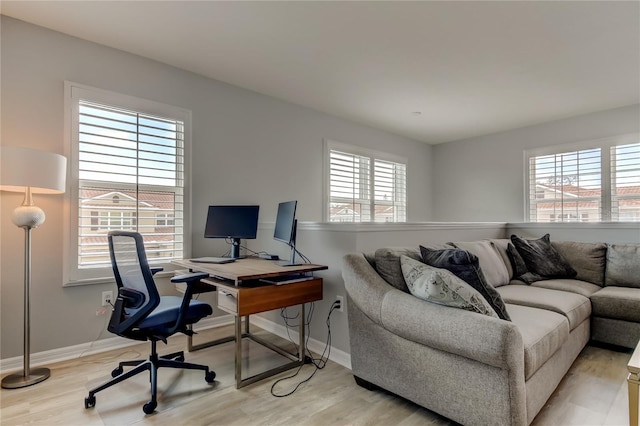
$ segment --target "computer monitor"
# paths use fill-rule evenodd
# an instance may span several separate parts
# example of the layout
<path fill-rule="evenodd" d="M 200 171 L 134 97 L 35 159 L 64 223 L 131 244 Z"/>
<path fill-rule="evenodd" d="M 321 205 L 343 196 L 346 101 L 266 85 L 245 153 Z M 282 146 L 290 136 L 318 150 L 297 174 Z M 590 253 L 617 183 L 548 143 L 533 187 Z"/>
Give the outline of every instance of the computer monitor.
<path fill-rule="evenodd" d="M 296 246 L 297 221 L 295 217 L 296 213 L 297 201 L 289 201 L 280 203 L 279 202 L 274 233 L 274 239 L 288 244 L 291 248 L 291 256 L 289 262 L 280 263 L 281 266 L 295 266 L 300 264 L 295 262 Z"/>
<path fill-rule="evenodd" d="M 221 238 L 230 239 L 232 244 L 230 257 L 236 259 L 240 258 L 240 251 L 241 239 L 255 239 L 257 235 L 259 207 L 258 205 L 210 205 L 208 211 L 204 235 L 205 238 Z"/>

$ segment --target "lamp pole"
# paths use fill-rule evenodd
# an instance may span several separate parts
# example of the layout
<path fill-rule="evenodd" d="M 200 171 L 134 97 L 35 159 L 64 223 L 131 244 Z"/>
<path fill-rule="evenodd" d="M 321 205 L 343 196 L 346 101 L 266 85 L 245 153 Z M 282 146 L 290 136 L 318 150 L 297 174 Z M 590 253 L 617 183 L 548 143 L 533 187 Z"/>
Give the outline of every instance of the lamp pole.
<path fill-rule="evenodd" d="M 24 229 L 25 233 L 24 292 L 24 335 L 23 370 L 22 374 L 17 373 L 9 375 L 3 378 L 1 383 L 1 387 L 10 389 L 26 387 L 40 382 L 46 380 L 50 375 L 50 370 L 47 368 L 30 369 L 30 300 L 31 278 L 31 230 L 44 223 L 45 217 L 44 211 L 33 204 L 31 188 L 27 187 L 25 190 L 25 197 L 22 205 L 14 210 L 12 217 L 14 224 Z"/>

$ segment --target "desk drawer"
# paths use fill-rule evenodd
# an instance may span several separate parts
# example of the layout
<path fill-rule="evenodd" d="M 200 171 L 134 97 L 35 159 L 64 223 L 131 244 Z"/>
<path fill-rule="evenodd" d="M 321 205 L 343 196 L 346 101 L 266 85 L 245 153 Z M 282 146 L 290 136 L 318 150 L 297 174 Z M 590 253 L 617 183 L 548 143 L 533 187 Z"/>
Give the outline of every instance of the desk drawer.
<path fill-rule="evenodd" d="M 217 292 L 218 306 L 220 309 L 230 313 L 237 314 L 238 310 L 238 303 L 237 294 L 231 292 L 225 289 L 219 288 Z"/>

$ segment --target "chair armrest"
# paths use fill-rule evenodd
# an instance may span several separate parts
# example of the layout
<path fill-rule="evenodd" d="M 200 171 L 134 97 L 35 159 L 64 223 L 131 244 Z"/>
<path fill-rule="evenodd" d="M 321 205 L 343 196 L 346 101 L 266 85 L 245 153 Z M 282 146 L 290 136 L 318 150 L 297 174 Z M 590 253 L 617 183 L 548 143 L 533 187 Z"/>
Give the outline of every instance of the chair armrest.
<path fill-rule="evenodd" d="M 159 272 L 163 271 L 164 268 L 162 267 L 150 267 L 150 269 L 152 276 Z"/>
<path fill-rule="evenodd" d="M 195 287 L 194 284 L 200 282 L 201 279 L 208 278 L 209 274 L 205 272 L 196 272 L 192 273 L 184 274 L 171 278 L 171 282 L 176 283 L 183 282 L 187 284 L 184 294 L 179 313 L 174 327 L 171 331 L 172 333 L 178 330 L 184 330 L 184 322 L 189 305 L 193 296 Z"/>
<path fill-rule="evenodd" d="M 176 276 L 171 278 L 171 282 L 176 283 L 186 282 L 188 284 L 192 282 L 202 280 L 200 279 L 208 278 L 209 274 L 205 272 L 196 272 L 192 273 L 184 274 Z"/>
<path fill-rule="evenodd" d="M 121 287 L 118 292 L 118 296 L 122 299 L 124 304 L 124 308 L 129 308 L 136 309 L 141 307 L 146 300 L 146 294 L 139 291 L 131 288 Z"/>

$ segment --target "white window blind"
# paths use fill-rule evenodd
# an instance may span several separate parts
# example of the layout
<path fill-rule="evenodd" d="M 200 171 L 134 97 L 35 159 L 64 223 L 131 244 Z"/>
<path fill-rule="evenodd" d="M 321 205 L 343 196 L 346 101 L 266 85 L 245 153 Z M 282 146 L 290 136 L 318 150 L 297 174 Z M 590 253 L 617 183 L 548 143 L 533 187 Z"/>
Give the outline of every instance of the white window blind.
<path fill-rule="evenodd" d="M 374 220 L 378 222 L 406 222 L 406 165 L 398 163 L 376 159 L 374 163 Z"/>
<path fill-rule="evenodd" d="M 610 221 L 640 222 L 640 149 L 639 136 L 635 134 L 618 136 L 574 145 L 574 149 L 567 149 L 561 146 L 545 148 L 527 153 L 528 187 L 528 212 L 529 220 L 535 222 L 587 222 Z"/>
<path fill-rule="evenodd" d="M 529 186 L 530 208 L 530 219 L 537 222 L 596 221 L 601 221 L 601 160 L 600 149 L 579 150 L 556 154 L 537 156 L 529 158 L 530 181 Z"/>
<path fill-rule="evenodd" d="M 65 285 L 78 285 L 113 281 L 108 246 L 107 232 L 114 230 L 138 231 L 142 234 L 149 263 L 171 269 L 171 259 L 184 258 L 188 228 L 188 203 L 185 199 L 187 150 L 190 132 L 191 112 L 168 105 L 66 82 L 67 122 L 66 131 L 70 141 L 71 188 L 68 194 L 69 200 L 68 239 L 65 244 Z"/>
<path fill-rule="evenodd" d="M 78 267 L 85 268 L 109 265 L 107 234 L 109 230 L 134 230 L 143 234 L 148 260 L 153 263 L 183 257 L 183 236 L 184 176 L 184 122 L 81 100 L 79 104 L 78 149 L 79 204 L 78 213 Z M 174 216 L 174 221 L 157 223 L 157 215 Z M 98 211 L 99 225 L 97 230 L 91 223 L 92 214 Z"/>
<path fill-rule="evenodd" d="M 374 154 L 369 154 L 361 152 L 350 152 L 343 147 L 339 149 L 328 147 L 328 186 L 329 190 L 328 221 L 335 222 L 406 222 L 406 163 L 390 161 L 376 158 Z"/>
<path fill-rule="evenodd" d="M 617 221 L 627 221 L 636 222 L 640 221 L 640 143 L 635 143 L 611 147 L 611 169 L 612 173 L 611 186 L 611 211 L 612 220 Z"/>

